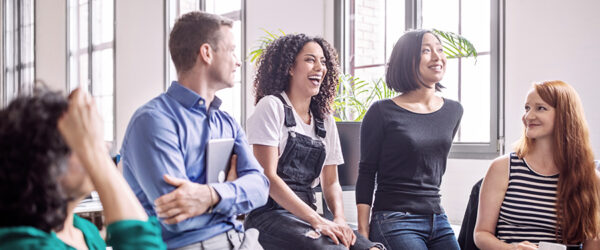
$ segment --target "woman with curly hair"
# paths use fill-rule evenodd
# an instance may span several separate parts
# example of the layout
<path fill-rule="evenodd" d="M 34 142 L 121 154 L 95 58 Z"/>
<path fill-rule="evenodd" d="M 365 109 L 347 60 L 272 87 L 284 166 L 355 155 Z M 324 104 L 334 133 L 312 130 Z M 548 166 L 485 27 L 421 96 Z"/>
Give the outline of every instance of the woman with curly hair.
<path fill-rule="evenodd" d="M 104 145 L 101 120 L 91 97 L 78 89 L 74 91 L 68 102 L 60 93 L 44 90 L 33 96 L 21 96 L 12 101 L 6 109 L 0 111 L 0 171 L 0 249 L 106 249 L 106 243 L 116 249 L 165 249 L 157 218 L 148 218 L 144 210 L 127 184 L 114 165 Z M 78 203 L 96 187 L 102 203 L 107 226 L 107 242 L 102 239 L 96 226 L 72 213 Z"/>
<path fill-rule="evenodd" d="M 265 175 L 270 179 L 270 199 L 266 205 L 250 213 L 245 222 L 246 228 L 256 228 L 260 231 L 259 240 L 264 249 L 346 249 L 369 249 L 377 246 L 363 237 L 360 237 L 347 225 L 342 205 L 342 191 L 338 179 L 337 166 L 343 162 L 339 139 L 331 108 L 338 82 L 338 73 L 337 53 L 323 38 L 309 37 L 303 34 L 293 34 L 278 38 L 269 45 L 260 59 L 254 85 L 256 96 L 256 109 L 247 122 L 248 139 L 253 148 L 255 156 L 265 170 Z M 334 216 L 333 222 L 321 216 L 316 212 L 315 194 L 312 189 L 318 184 L 319 176 L 324 196 Z"/>
<path fill-rule="evenodd" d="M 359 167 L 359 174 L 356 186 L 356 197 L 359 232 L 372 240 L 381 241 L 388 249 L 442 249 L 446 250 L 459 249 L 455 236 L 441 205 L 440 187 L 452 141 L 458 129 L 463 111 L 461 104 L 455 101 L 441 97 L 435 93 L 444 88 L 441 84 L 446 68 L 446 59 L 440 39 L 429 30 L 413 30 L 405 33 L 396 43 L 392 51 L 386 74 L 386 85 L 400 94 L 396 97 L 378 101 L 371 106 L 364 117 L 361 127 L 361 151 Z"/>
<path fill-rule="evenodd" d="M 548 242 L 569 245 L 569 249 L 580 249 L 583 242 L 583 249 L 600 249 L 600 174 L 595 169 L 594 158 L 589 139 L 589 133 L 581 102 L 574 88 L 561 81 L 547 81 L 534 84 L 526 98 L 522 120 L 524 127 L 523 135 L 516 145 L 515 152 L 498 158 L 493 161 L 484 179 L 481 189 L 478 216 L 474 234 L 475 243 L 481 249 L 537 249 L 540 242 Z"/>

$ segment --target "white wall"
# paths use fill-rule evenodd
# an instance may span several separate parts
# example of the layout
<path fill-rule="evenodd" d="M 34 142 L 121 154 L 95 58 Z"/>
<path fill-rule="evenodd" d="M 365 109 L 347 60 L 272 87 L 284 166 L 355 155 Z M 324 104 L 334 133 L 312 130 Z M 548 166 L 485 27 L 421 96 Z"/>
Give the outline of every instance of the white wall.
<path fill-rule="evenodd" d="M 35 40 L 36 38 L 35 53 L 36 66 L 35 70 L 36 78 L 42 80 L 53 89 L 65 91 L 67 82 L 66 75 L 67 66 L 66 61 L 67 56 L 66 51 L 66 0 L 56 0 L 52 1 L 40 0 L 36 0 L 36 14 L 35 23 L 36 27 Z"/>
<path fill-rule="evenodd" d="M 560 79 L 574 86 L 582 100 L 591 131 L 591 139 L 596 157 L 600 157 L 600 113 L 596 111 L 600 105 L 600 95 L 598 91 L 597 74 L 599 65 L 600 50 L 596 49 L 600 40 L 600 16 L 596 13 L 600 6 L 600 1 L 592 0 L 564 1 L 560 0 L 529 0 L 525 1 L 506 1 L 507 16 L 506 21 L 506 142 L 513 142 L 519 138 L 521 131 L 520 117 L 522 113 L 525 96 L 533 81 Z"/>
<path fill-rule="evenodd" d="M 164 0 L 128 0 L 126 1 L 116 1 L 116 45 L 115 71 L 116 81 L 116 129 L 117 149 L 119 149 L 127 126 L 134 111 L 145 103 L 162 93 L 164 89 L 164 8 Z"/>

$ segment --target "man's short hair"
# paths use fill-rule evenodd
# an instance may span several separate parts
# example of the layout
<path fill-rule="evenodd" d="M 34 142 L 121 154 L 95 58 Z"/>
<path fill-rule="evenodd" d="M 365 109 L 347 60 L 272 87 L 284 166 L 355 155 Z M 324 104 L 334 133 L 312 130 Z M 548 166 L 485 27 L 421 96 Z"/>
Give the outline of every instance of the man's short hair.
<path fill-rule="evenodd" d="M 198 11 L 194 11 L 183 15 L 178 18 L 170 34 L 169 41 L 169 49 L 172 60 L 178 73 L 186 72 L 194 66 L 198 55 L 200 46 L 207 42 L 213 49 L 217 50 L 221 35 L 220 30 L 221 26 L 233 27 L 233 21 L 227 18 L 214 14 Z"/>

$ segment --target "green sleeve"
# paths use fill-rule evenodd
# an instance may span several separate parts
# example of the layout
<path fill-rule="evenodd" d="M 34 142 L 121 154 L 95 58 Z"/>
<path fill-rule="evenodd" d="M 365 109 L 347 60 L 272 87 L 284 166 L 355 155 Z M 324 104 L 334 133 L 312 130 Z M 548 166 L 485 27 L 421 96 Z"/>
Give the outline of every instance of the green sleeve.
<path fill-rule="evenodd" d="M 102 249 L 102 250 L 106 249 L 106 244 L 101 237 L 99 232 L 97 228 L 94 224 L 87 220 L 82 218 L 75 214 L 74 217 L 74 223 L 73 221 L 75 227 L 82 231 L 83 235 L 84 235 L 86 244 L 90 250 L 97 250 Z"/>
<path fill-rule="evenodd" d="M 167 249 L 162 239 L 160 225 L 156 217 L 150 217 L 148 221 L 132 220 L 124 220 L 115 222 L 107 226 L 107 245 L 112 246 L 112 248 L 116 250 L 121 249 Z"/>

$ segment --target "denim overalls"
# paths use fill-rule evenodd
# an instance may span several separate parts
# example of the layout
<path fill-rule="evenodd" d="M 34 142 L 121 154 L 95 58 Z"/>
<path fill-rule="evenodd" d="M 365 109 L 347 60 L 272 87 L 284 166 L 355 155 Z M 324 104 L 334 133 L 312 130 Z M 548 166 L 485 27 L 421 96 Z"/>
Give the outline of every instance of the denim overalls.
<path fill-rule="evenodd" d="M 309 235 L 315 232 L 311 225 L 292 214 L 269 197 L 267 204 L 251 212 L 245 220 L 245 228 L 255 228 L 259 230 L 259 242 L 265 250 L 278 249 L 306 249 L 337 250 L 348 249 L 341 244 L 335 246 L 329 237 L 318 234 L 317 239 Z M 290 130 L 285 148 L 278 161 L 277 174 L 294 192 L 298 197 L 314 210 L 316 210 L 315 194 L 312 188 L 312 183 L 320 175 L 326 156 L 325 144 L 319 139 L 314 139 L 310 137 Z M 283 102 L 285 116 L 284 125 L 289 128 L 296 126 L 293 110 L 287 103 L 281 95 L 275 95 Z M 356 244 L 349 249 L 368 249 L 374 246 L 381 246 L 380 249 L 384 249 L 381 244 L 372 242 L 355 232 L 357 239 Z M 316 135 L 321 138 L 325 138 L 326 132 L 323 119 L 314 117 Z"/>
<path fill-rule="evenodd" d="M 278 176 L 292 189 L 297 196 L 316 211 L 316 204 L 315 194 L 311 186 L 314 180 L 319 177 L 326 155 L 325 145 L 322 141 L 290 130 L 288 134 L 287 142 L 283 152 L 280 157 L 278 162 L 277 171 Z M 292 107 L 290 107 L 281 95 L 275 95 L 280 99 L 283 104 L 285 117 L 284 124 L 287 128 L 296 127 L 296 122 L 293 113 Z M 270 210 L 280 209 L 284 209 L 270 197 L 266 205 L 251 212 L 249 216 L 255 216 Z M 315 132 L 320 138 L 325 138 L 326 134 L 323 119 L 314 117 Z"/>

